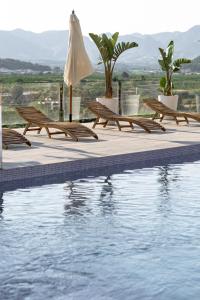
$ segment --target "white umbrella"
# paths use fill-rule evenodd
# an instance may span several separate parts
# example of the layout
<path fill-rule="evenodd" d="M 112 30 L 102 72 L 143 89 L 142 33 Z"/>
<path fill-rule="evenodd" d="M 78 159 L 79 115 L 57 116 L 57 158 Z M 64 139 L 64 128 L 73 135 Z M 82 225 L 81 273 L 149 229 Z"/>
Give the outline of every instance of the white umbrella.
<path fill-rule="evenodd" d="M 67 59 L 64 72 L 64 81 L 70 88 L 70 106 L 69 117 L 70 123 L 72 120 L 72 86 L 76 85 L 81 79 L 89 75 L 94 72 L 94 70 L 85 49 L 83 38 L 79 21 L 77 17 L 74 12 L 73 10 L 72 13 L 70 17 L 69 28 L 69 43 Z"/>

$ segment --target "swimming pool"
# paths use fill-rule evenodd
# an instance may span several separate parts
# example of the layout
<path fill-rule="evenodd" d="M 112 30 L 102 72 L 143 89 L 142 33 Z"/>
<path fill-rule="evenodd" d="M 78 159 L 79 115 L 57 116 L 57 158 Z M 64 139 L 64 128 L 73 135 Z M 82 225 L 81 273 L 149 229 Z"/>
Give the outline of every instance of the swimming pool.
<path fill-rule="evenodd" d="M 38 187 L 22 189 L 2 193 L 0 205 L 0 249 L 1 257 L 0 280 L 0 299 L 35 299 L 118 299 L 200 299 L 200 213 L 199 178 L 200 162 L 179 165 L 172 165 L 136 170 L 127 170 L 121 173 L 109 176 L 89 177 L 82 179 Z"/>

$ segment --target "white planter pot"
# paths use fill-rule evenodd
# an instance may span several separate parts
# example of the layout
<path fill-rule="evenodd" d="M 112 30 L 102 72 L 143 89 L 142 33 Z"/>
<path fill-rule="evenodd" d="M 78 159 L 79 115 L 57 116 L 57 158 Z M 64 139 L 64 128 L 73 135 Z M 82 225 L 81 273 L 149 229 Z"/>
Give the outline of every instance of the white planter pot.
<path fill-rule="evenodd" d="M 80 111 L 81 97 L 74 97 L 73 95 L 72 100 L 72 119 L 73 121 L 78 120 L 80 120 Z M 67 102 L 67 114 L 69 114 L 69 109 L 70 111 L 69 105 L 70 107 L 69 99 L 68 97 Z"/>
<path fill-rule="evenodd" d="M 121 107 L 122 115 L 137 115 L 139 111 L 139 103 L 140 95 L 136 95 L 134 94 L 132 95 L 127 95 L 125 99 L 121 101 Z"/>
<path fill-rule="evenodd" d="M 112 111 L 118 114 L 119 112 L 119 102 L 118 98 L 97 98 L 96 100 L 107 107 Z M 116 125 L 115 122 L 111 121 L 110 121 L 108 125 Z M 100 119 L 100 122 L 102 122 L 106 120 Z"/>
<path fill-rule="evenodd" d="M 119 113 L 119 102 L 118 98 L 105 98 L 101 97 L 103 98 L 97 98 L 96 100 L 107 107 L 112 111 L 116 113 Z"/>
<path fill-rule="evenodd" d="M 168 107 L 174 110 L 177 110 L 178 102 L 178 95 L 168 96 L 163 95 L 159 95 L 158 98 L 158 100 L 164 104 Z M 171 120 L 174 118 L 169 116 L 164 118 L 167 120 Z"/>
<path fill-rule="evenodd" d="M 163 95 L 159 95 L 158 98 L 158 100 L 170 108 L 174 110 L 177 110 L 178 100 L 178 95 L 168 96 Z"/>
<path fill-rule="evenodd" d="M 196 103 L 196 110 L 199 114 L 200 110 L 200 95 L 196 95 L 195 97 Z"/>

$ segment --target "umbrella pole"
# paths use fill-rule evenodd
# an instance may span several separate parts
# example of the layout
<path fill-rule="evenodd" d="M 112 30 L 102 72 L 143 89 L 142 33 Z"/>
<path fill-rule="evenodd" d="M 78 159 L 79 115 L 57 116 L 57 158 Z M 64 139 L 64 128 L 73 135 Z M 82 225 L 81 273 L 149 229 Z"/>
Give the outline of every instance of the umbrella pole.
<path fill-rule="evenodd" d="M 70 85 L 70 92 L 69 90 L 70 96 L 69 94 L 70 98 L 69 96 L 70 100 L 70 105 L 69 109 L 70 107 L 69 112 L 69 121 L 72 122 L 72 85 Z"/>
<path fill-rule="evenodd" d="M 60 83 L 60 95 L 59 99 L 60 97 L 59 106 L 59 121 L 62 122 L 64 121 L 64 117 L 63 102 L 63 83 Z"/>

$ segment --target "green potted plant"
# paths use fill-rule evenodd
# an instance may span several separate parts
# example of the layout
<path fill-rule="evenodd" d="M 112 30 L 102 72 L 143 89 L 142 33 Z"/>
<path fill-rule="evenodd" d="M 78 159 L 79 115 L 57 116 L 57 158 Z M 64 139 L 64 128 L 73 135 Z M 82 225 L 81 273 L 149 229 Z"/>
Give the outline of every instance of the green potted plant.
<path fill-rule="evenodd" d="M 118 40 L 119 32 L 115 32 L 111 37 L 108 37 L 105 33 L 101 35 L 98 35 L 93 33 L 89 33 L 90 36 L 96 45 L 100 53 L 100 57 L 98 65 L 99 64 L 103 64 L 104 66 L 105 80 L 105 97 L 103 98 L 98 98 L 97 100 L 108 107 L 113 111 L 118 113 L 119 110 L 118 99 L 113 98 L 113 89 L 112 87 L 113 73 L 115 65 L 120 55 L 127 50 L 132 49 L 130 48 L 138 47 L 138 44 L 134 42 L 117 42 Z"/>
<path fill-rule="evenodd" d="M 158 96 L 158 99 L 169 107 L 176 110 L 177 109 L 178 99 L 178 95 L 174 95 L 173 92 L 174 85 L 173 84 L 173 74 L 180 71 L 182 65 L 185 64 L 189 63 L 192 61 L 190 59 L 182 58 L 178 58 L 180 59 L 173 60 L 174 50 L 174 41 L 170 41 L 168 45 L 166 50 L 159 48 L 160 53 L 162 58 L 158 60 L 162 70 L 163 71 L 165 72 L 165 76 L 161 77 L 160 82 L 160 86 L 162 90 L 163 94 Z"/>

